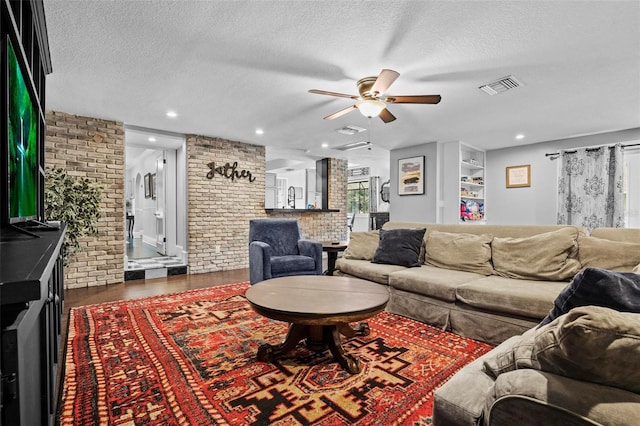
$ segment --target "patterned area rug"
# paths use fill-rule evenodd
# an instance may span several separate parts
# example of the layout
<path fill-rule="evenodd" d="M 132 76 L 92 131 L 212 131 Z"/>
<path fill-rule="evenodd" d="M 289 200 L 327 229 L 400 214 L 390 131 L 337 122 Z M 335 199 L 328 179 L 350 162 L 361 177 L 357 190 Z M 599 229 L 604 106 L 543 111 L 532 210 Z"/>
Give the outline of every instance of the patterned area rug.
<path fill-rule="evenodd" d="M 287 331 L 287 324 L 264 318 L 253 312 L 243 295 L 249 284 L 241 283 L 148 298 L 80 307 L 71 309 L 60 417 L 60 425 L 357 425 L 390 424 L 431 425 L 433 391 L 463 366 L 491 349 L 488 345 L 458 336 L 403 317 L 384 312 L 368 320 L 372 334 L 343 341 L 343 347 L 363 360 L 363 370 L 357 375 L 348 374 L 333 361 L 330 352 L 314 353 L 300 345 L 287 356 L 272 364 L 256 361 L 258 345 L 266 342 L 274 344 L 281 342 Z"/>

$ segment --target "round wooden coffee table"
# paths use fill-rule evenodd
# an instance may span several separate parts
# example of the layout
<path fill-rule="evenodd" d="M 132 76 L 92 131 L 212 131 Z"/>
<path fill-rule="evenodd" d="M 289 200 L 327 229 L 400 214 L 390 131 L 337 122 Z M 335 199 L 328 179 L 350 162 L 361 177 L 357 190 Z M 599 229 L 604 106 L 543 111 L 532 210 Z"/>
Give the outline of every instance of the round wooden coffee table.
<path fill-rule="evenodd" d="M 286 339 L 279 345 L 264 344 L 259 347 L 257 357 L 260 361 L 270 362 L 295 348 L 300 341 L 305 340 L 308 349 L 319 352 L 329 349 L 334 357 L 345 370 L 352 374 L 360 373 L 361 363 L 358 358 L 345 352 L 341 343 L 340 334 L 349 338 L 358 335 L 369 335 L 369 324 L 361 323 L 353 329 L 348 323 L 365 320 L 384 310 L 389 298 L 389 289 L 385 286 L 356 278 L 324 276 L 291 276 L 262 281 L 250 287 L 246 292 L 246 296 L 253 310 L 265 317 L 290 323 Z"/>

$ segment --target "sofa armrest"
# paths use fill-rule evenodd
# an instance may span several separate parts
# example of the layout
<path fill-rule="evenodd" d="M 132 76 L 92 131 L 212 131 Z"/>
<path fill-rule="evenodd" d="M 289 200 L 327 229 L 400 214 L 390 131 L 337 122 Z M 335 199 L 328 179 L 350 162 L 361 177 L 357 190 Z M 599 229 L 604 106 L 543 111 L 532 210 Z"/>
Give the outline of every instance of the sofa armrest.
<path fill-rule="evenodd" d="M 496 401 L 491 408 L 490 415 L 488 421 L 488 426 L 510 426 L 514 425 L 525 426 L 534 426 L 546 424 L 552 419 L 553 424 L 568 426 L 602 426 L 602 424 L 593 421 L 581 415 L 572 412 L 563 408 L 532 398 L 520 395 L 513 395 L 503 397 Z"/>
<path fill-rule="evenodd" d="M 252 285 L 271 278 L 271 266 L 270 259 L 272 255 L 272 249 L 268 244 L 261 241 L 254 241 L 249 244 L 249 255 L 250 277 L 250 284 Z"/>
<path fill-rule="evenodd" d="M 322 244 L 317 241 L 305 239 L 300 239 L 298 242 L 298 250 L 301 255 L 313 258 L 315 262 L 315 270 L 318 275 L 322 275 Z"/>
<path fill-rule="evenodd" d="M 493 426 L 504 425 L 531 425 L 544 424 L 556 414 L 566 420 L 556 424 L 582 425 L 603 424 L 611 426 L 630 426 L 630 419 L 640 419 L 640 395 L 623 389 L 587 382 L 533 369 L 520 369 L 499 375 L 485 401 L 485 424 Z"/>

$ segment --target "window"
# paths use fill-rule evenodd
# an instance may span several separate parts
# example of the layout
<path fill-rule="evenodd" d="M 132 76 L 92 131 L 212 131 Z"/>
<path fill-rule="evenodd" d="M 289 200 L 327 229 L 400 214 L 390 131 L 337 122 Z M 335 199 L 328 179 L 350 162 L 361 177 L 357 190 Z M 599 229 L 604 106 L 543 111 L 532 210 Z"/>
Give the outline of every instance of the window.
<path fill-rule="evenodd" d="M 348 213 L 359 214 L 369 212 L 369 184 L 368 180 L 363 181 L 349 182 L 347 186 L 347 205 Z"/>

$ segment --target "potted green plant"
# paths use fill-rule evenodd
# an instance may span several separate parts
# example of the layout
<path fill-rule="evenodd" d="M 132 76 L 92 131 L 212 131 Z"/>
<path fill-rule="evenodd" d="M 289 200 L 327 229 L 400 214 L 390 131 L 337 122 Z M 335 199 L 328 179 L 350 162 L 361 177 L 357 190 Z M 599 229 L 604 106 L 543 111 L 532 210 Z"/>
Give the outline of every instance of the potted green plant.
<path fill-rule="evenodd" d="M 96 236 L 98 231 L 97 223 L 101 216 L 100 207 L 103 187 L 86 178 L 69 175 L 65 169 L 59 168 L 47 168 L 45 178 L 45 219 L 50 220 L 58 220 L 67 224 L 64 245 L 64 261 L 66 265 L 71 257 L 80 251 L 79 238 L 86 236 Z"/>

